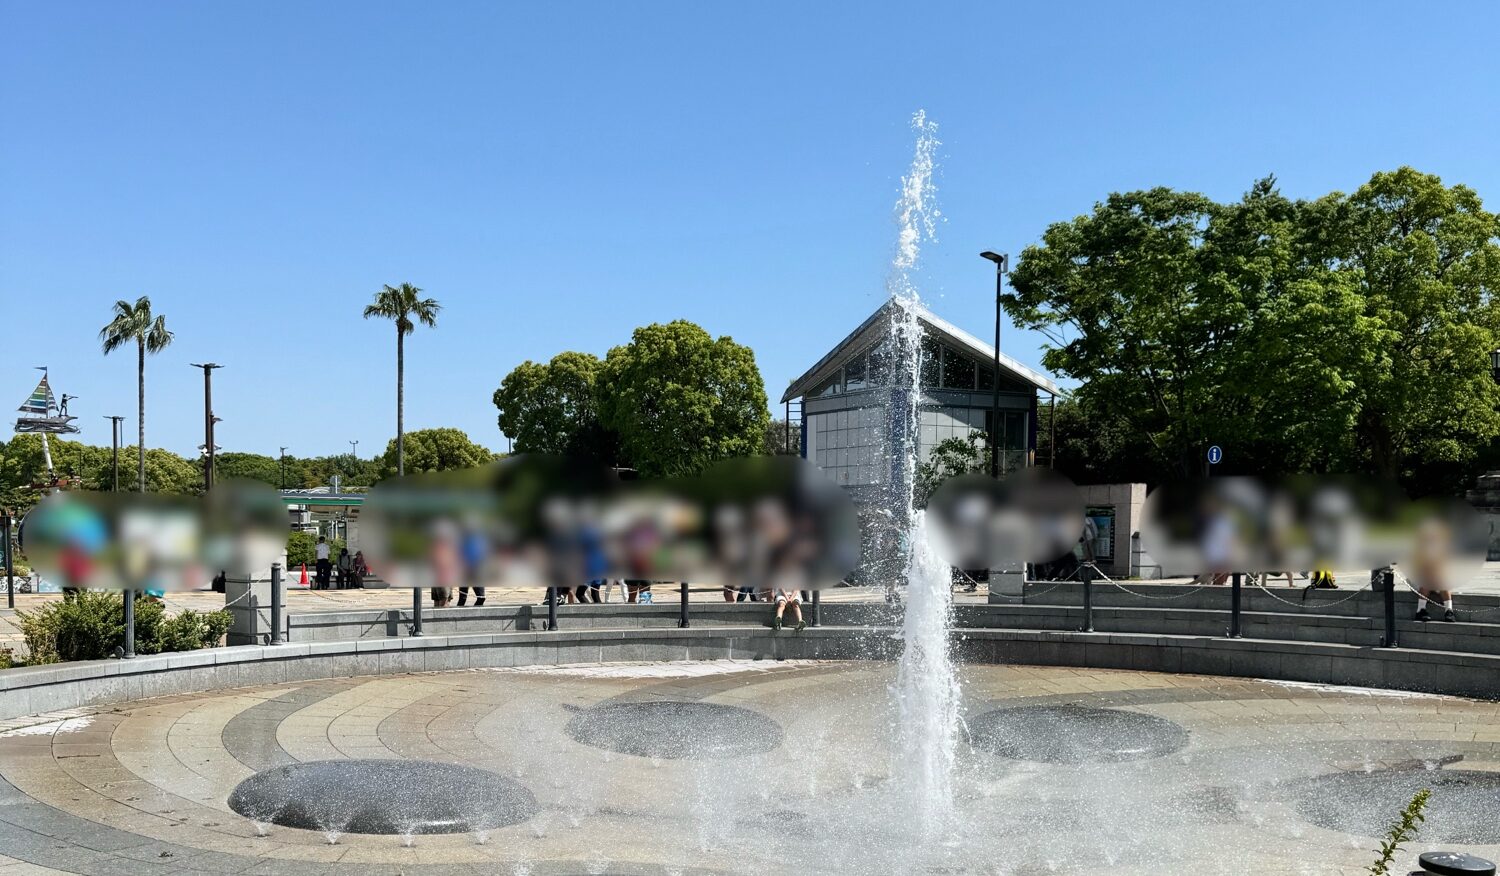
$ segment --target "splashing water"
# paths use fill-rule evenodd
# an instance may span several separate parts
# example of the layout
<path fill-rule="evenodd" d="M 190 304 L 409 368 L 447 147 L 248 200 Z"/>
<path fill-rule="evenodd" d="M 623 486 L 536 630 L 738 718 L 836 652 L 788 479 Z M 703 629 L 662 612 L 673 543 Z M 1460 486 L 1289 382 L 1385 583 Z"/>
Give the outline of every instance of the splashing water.
<path fill-rule="evenodd" d="M 953 802 L 952 776 L 956 757 L 960 694 L 949 640 L 952 606 L 948 567 L 929 547 L 923 512 L 916 507 L 914 482 L 918 459 L 923 345 L 915 277 L 923 243 L 933 240 L 941 214 L 936 205 L 933 178 L 937 126 L 918 111 L 911 122 L 917 137 L 914 157 L 897 204 L 898 244 L 887 286 L 896 305 L 890 331 L 894 396 L 890 406 L 893 474 L 887 508 L 901 533 L 907 600 L 901 635 L 904 646 L 892 692 L 896 707 L 897 735 L 892 775 L 909 798 L 922 837 L 945 837 L 952 823 Z"/>

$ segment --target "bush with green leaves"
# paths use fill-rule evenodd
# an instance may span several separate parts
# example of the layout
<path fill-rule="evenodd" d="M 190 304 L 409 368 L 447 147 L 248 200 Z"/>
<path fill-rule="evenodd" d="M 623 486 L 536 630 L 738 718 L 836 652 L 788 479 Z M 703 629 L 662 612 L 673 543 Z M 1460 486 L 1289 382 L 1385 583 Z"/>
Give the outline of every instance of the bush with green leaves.
<path fill-rule="evenodd" d="M 17 613 L 29 654 L 28 662 L 32 665 L 68 661 L 107 658 L 124 645 L 124 600 L 119 592 L 85 591 L 33 610 Z M 146 654 L 191 650 L 215 646 L 230 626 L 231 620 L 228 610 L 205 613 L 187 611 L 168 619 L 162 602 L 156 598 L 138 596 L 135 601 L 134 622 L 136 652 Z"/>
<path fill-rule="evenodd" d="M 302 531 L 292 531 L 288 537 L 286 566 L 287 570 L 297 569 L 304 563 L 311 567 L 316 563 L 316 545 L 317 537 L 314 533 Z M 343 539 L 333 539 L 328 542 L 330 549 L 330 561 L 336 561 L 340 550 L 346 546 Z"/>
<path fill-rule="evenodd" d="M 232 621 L 230 613 L 226 610 L 203 613 L 192 610 L 186 610 L 161 622 L 157 639 L 152 644 L 154 648 L 153 653 L 194 650 L 216 646 L 227 631 Z"/>

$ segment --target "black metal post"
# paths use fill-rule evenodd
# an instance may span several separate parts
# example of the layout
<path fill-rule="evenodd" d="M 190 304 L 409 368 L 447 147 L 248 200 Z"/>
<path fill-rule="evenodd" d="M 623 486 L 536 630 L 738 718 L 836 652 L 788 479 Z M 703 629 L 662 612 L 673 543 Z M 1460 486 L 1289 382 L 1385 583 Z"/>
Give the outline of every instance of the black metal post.
<path fill-rule="evenodd" d="M 284 491 L 286 488 L 286 447 L 280 447 L 280 472 L 281 480 L 280 489 Z"/>
<path fill-rule="evenodd" d="M 680 582 L 680 613 L 679 628 L 689 628 L 689 584 L 686 582 Z"/>
<path fill-rule="evenodd" d="M 548 613 L 547 628 L 548 631 L 554 631 L 558 629 L 557 620 L 557 606 L 559 594 L 557 587 L 548 587 L 547 594 Z"/>
<path fill-rule="evenodd" d="M 119 467 L 120 429 L 124 417 L 119 415 L 111 415 L 106 417 L 112 421 L 112 492 L 119 492 Z"/>
<path fill-rule="evenodd" d="M 814 589 L 811 594 L 811 626 L 816 627 L 821 627 L 821 617 L 820 590 Z"/>
<path fill-rule="evenodd" d="M 1000 256 L 996 261 L 996 285 L 995 320 L 992 395 L 992 413 L 990 474 L 992 478 L 998 478 L 1000 473 L 1000 447 L 1002 423 L 1000 408 L 1000 348 L 1002 315 L 1001 298 L 1003 291 L 1003 278 L 1006 267 L 1005 256 Z"/>
<path fill-rule="evenodd" d="M 410 636 L 419 637 L 423 636 L 422 625 L 422 592 L 421 588 L 413 588 L 413 622 Z"/>
<path fill-rule="evenodd" d="M 134 605 L 135 597 L 134 591 L 127 589 L 123 591 L 124 607 L 124 635 L 123 658 L 132 659 L 135 655 Z"/>
<path fill-rule="evenodd" d="M 1083 586 L 1084 620 L 1081 632 L 1094 632 L 1093 617 L 1093 570 L 1091 566 L 1086 565 L 1081 568 Z"/>
<path fill-rule="evenodd" d="M 280 563 L 273 563 L 271 570 L 271 630 L 270 645 L 282 645 L 284 641 L 282 634 L 283 593 L 282 588 L 282 568 Z"/>
<path fill-rule="evenodd" d="M 1242 634 L 1241 620 L 1242 580 L 1242 573 L 1237 572 L 1232 574 L 1231 605 L 1231 611 L 1230 626 L 1228 636 L 1232 638 L 1240 638 Z"/>
<path fill-rule="evenodd" d="M 0 513 L 0 523 L 3 523 L 4 551 L 3 557 L 7 584 L 7 607 L 11 609 L 15 608 L 15 586 L 13 570 L 13 552 L 11 539 L 12 519 L 8 509 Z"/>
<path fill-rule="evenodd" d="M 194 363 L 193 366 L 203 369 L 205 384 L 205 437 L 204 488 L 206 492 L 212 489 L 213 483 L 213 471 L 215 459 L 214 440 L 214 416 L 212 410 L 211 381 L 211 371 L 222 366 L 212 363 L 198 364 Z"/>
<path fill-rule="evenodd" d="M 1385 634 L 1383 647 L 1390 648 L 1395 648 L 1399 647 L 1396 625 L 1396 615 L 1394 573 L 1392 569 L 1386 568 L 1382 573 L 1384 584 L 1384 602 Z"/>

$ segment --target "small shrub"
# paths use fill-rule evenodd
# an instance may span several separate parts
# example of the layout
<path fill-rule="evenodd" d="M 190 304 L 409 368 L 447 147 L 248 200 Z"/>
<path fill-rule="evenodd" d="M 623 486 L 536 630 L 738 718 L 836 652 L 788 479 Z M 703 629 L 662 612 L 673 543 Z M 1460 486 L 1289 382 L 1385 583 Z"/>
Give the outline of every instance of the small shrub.
<path fill-rule="evenodd" d="M 1417 792 L 1396 821 L 1389 826 L 1379 850 L 1380 857 L 1367 869 L 1371 876 L 1389 876 L 1389 868 L 1402 844 L 1415 838 L 1425 817 L 1424 810 L 1431 796 L 1430 789 L 1422 789 Z"/>
<path fill-rule="evenodd" d="M 0 670 L 9 669 L 16 665 L 12 650 L 7 648 L 0 648 Z"/>
<path fill-rule="evenodd" d="M 153 643 L 156 652 L 172 652 L 193 650 L 216 646 L 231 625 L 231 614 L 226 610 L 203 613 L 187 610 L 163 621 L 160 626 L 158 639 Z"/>
<path fill-rule="evenodd" d="M 58 611 L 63 603 L 48 603 L 31 611 L 18 611 L 16 615 L 29 653 L 28 661 L 33 665 L 59 662 L 56 648 Z"/>
<path fill-rule="evenodd" d="M 54 663 L 62 661 L 100 659 L 112 656 L 124 643 L 124 602 L 120 592 L 84 591 L 73 597 L 50 603 L 32 611 L 18 613 L 31 664 Z M 135 602 L 134 621 L 136 652 L 145 655 L 215 646 L 230 624 L 229 611 L 222 610 L 205 614 L 189 611 L 172 618 L 166 618 L 163 602 L 153 597 L 137 595 Z"/>
<path fill-rule="evenodd" d="M 316 547 L 317 537 L 313 532 L 295 531 L 288 534 L 286 568 L 289 572 L 305 563 L 311 569 L 316 561 Z M 330 561 L 336 560 L 344 542 L 341 538 L 328 541 L 330 549 Z"/>

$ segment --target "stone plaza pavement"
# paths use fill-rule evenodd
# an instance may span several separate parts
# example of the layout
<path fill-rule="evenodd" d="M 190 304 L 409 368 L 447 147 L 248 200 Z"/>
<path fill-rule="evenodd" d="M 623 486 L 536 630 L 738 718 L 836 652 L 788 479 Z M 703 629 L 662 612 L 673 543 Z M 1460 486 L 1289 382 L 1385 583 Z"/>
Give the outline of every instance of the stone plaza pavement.
<path fill-rule="evenodd" d="M 141 874 L 612 874 L 798 873 L 1349 874 L 1361 873 L 1374 858 L 1374 829 L 1335 829 L 1318 823 L 1352 805 L 1324 797 L 1313 777 L 1374 783 L 1373 823 L 1393 818 L 1413 781 L 1436 788 L 1428 840 L 1411 843 L 1399 864 L 1430 848 L 1460 847 L 1495 859 L 1500 850 L 1492 787 L 1483 812 L 1466 812 L 1479 778 L 1500 776 L 1500 704 L 1453 698 L 1182 675 L 1017 666 L 963 667 L 963 710 L 970 737 L 957 741 L 953 817 L 940 832 L 921 827 L 924 773 L 906 768 L 909 743 L 892 739 L 894 667 L 889 664 L 711 661 L 694 663 L 606 664 L 465 671 L 293 683 L 170 697 L 0 723 L 0 876 L 28 873 Z M 353 759 L 437 761 L 487 769 L 527 789 L 536 807 L 516 824 L 474 833 L 368 836 L 252 822 L 226 803 L 237 784 L 257 773 L 300 762 Z M 682 728 L 635 711 L 660 703 L 713 708 L 718 723 Z M 1062 736 L 989 730 L 1009 716 L 1034 715 L 1044 722 L 1059 714 L 1074 722 Z M 603 737 L 580 730 L 592 715 L 613 715 Z M 733 751 L 710 753 L 691 744 L 706 732 Z"/>

